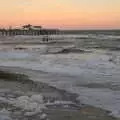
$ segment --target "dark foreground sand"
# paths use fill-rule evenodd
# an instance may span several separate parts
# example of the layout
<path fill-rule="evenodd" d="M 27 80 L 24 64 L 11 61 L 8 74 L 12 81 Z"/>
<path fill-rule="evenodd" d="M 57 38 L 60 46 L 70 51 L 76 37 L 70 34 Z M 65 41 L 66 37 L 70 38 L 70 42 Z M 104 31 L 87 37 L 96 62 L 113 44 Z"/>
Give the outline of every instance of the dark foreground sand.
<path fill-rule="evenodd" d="M 4 71 L 1 67 L 0 74 L 0 120 L 120 120 L 113 117 L 109 116 L 109 112 L 101 109 L 86 105 L 82 105 L 76 100 L 77 96 L 76 94 L 69 93 L 63 90 L 60 90 L 45 83 L 37 82 L 34 81 L 29 79 L 29 77 L 23 74 L 14 73 L 9 70 L 11 69 L 4 69 Z"/>

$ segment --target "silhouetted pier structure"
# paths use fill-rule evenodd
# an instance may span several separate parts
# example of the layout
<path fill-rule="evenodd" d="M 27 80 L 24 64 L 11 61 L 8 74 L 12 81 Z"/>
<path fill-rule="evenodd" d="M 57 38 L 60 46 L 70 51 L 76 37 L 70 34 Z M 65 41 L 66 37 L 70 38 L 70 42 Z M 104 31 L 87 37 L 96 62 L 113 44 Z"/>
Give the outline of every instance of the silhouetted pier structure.
<path fill-rule="evenodd" d="M 55 35 L 60 33 L 60 30 L 58 29 L 45 29 L 40 26 L 33 26 L 29 24 L 27 25 L 21 27 L 23 28 L 19 29 L 0 29 L 0 35 L 3 36 L 9 36 L 24 35 L 30 35 L 34 36 L 45 35 Z"/>

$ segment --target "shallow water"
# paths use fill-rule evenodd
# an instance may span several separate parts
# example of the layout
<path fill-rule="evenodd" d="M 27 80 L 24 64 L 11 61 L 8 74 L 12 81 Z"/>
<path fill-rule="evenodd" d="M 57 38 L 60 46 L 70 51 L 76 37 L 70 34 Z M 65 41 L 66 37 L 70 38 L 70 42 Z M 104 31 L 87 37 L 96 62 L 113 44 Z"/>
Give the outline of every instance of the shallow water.
<path fill-rule="evenodd" d="M 26 48 L 26 50 L 24 49 L 20 50 L 18 49 L 14 49 L 16 46 L 9 47 L 9 49 L 5 47 L 0 52 L 0 66 L 4 66 L 19 67 L 27 69 L 36 70 L 40 71 L 47 72 L 50 74 L 55 74 L 60 76 L 59 79 L 54 75 L 54 80 L 52 79 L 47 78 L 46 82 L 51 84 L 59 88 L 65 89 L 72 92 L 79 94 L 79 98 L 78 99 L 83 103 L 103 108 L 112 112 L 112 114 L 118 117 L 120 117 L 120 66 L 120 55 L 119 51 L 112 50 L 110 49 L 119 48 L 119 40 L 120 36 L 104 35 L 71 35 L 67 35 L 65 36 L 61 36 L 64 38 L 61 42 L 65 41 L 65 42 L 71 39 L 72 42 L 67 45 L 68 44 L 62 45 L 65 47 L 69 47 L 73 46 L 81 49 L 92 51 L 88 53 L 79 53 L 57 54 L 47 54 L 48 48 L 53 51 L 55 51 L 59 46 L 59 44 L 49 45 L 48 44 L 44 45 L 33 45 L 31 44 L 26 46 L 21 44 L 20 47 L 22 46 Z M 21 37 L 20 37 L 19 39 L 26 39 Z M 28 36 L 27 39 L 29 38 Z"/>

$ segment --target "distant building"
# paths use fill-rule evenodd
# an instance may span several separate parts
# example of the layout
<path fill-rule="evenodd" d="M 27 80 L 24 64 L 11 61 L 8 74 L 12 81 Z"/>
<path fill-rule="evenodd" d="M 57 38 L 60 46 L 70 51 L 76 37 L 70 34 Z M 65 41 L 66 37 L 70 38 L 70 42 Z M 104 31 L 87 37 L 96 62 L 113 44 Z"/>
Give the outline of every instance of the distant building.
<path fill-rule="evenodd" d="M 26 30 L 41 30 L 42 28 L 42 26 L 34 26 L 29 24 L 27 25 L 22 26 L 23 29 Z"/>
<path fill-rule="evenodd" d="M 37 30 L 41 30 L 42 28 L 42 26 L 33 26 L 33 29 Z"/>

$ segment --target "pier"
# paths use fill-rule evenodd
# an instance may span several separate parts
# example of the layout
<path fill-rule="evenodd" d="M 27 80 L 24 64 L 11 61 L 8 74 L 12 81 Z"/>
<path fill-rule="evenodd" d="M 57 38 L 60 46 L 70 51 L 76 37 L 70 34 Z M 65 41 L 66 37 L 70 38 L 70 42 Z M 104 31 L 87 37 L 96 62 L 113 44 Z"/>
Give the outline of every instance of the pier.
<path fill-rule="evenodd" d="M 33 26 L 29 24 L 27 25 L 22 26 L 22 28 L 19 28 L 15 29 L 17 28 L 11 29 L 13 28 L 7 29 L 0 29 L 0 35 L 3 36 L 9 36 L 24 35 L 38 36 L 41 35 L 55 35 L 60 33 L 60 30 L 58 29 L 47 29 L 43 28 L 40 26 Z"/>

